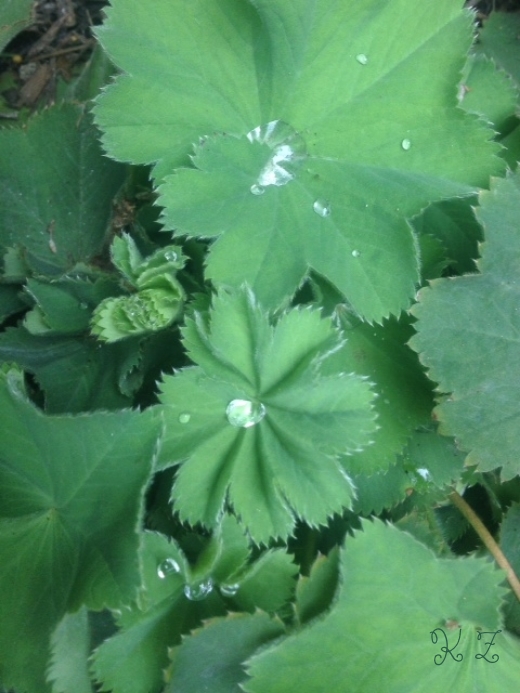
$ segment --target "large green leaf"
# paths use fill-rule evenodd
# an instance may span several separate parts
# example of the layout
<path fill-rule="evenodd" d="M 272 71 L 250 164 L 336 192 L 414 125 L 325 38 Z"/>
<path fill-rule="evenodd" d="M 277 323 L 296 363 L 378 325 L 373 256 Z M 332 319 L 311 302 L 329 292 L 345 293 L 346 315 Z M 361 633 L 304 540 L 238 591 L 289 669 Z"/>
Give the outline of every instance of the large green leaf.
<path fill-rule="evenodd" d="M 109 605 L 115 607 L 131 598 L 139 582 L 137 556 L 138 538 L 136 527 L 141 514 L 142 495 L 151 473 L 154 449 L 158 435 L 158 423 L 150 415 L 130 412 L 100 413 L 78 417 L 46 417 L 27 401 L 22 391 L 21 374 L 11 369 L 0 379 L 0 400 L 2 415 L 0 438 L 0 651 L 0 679 L 4 685 L 35 693 L 49 690 L 44 684 L 50 634 L 68 609 L 74 610 L 85 604 L 94 610 Z"/>
<path fill-rule="evenodd" d="M 455 436 L 462 449 L 469 452 L 467 463 L 478 465 L 479 470 L 488 471 L 501 466 L 503 478 L 508 480 L 520 472 L 520 411 L 518 405 L 520 397 L 520 315 L 518 311 L 520 300 L 520 244 L 518 230 L 518 216 L 520 208 L 520 175 L 511 175 L 506 179 L 493 181 L 492 192 L 482 193 L 477 215 L 484 228 L 485 242 L 482 246 L 482 258 L 478 262 L 479 274 L 435 281 L 419 294 L 419 302 L 412 311 L 418 319 L 416 327 L 418 334 L 409 342 L 419 353 L 433 380 L 439 383 L 439 391 L 453 394 L 443 399 L 437 409 L 441 432 Z"/>
<path fill-rule="evenodd" d="M 340 345 L 339 336 L 330 319 L 322 319 L 318 310 L 296 309 L 283 313 L 273 326 L 270 316 L 256 302 L 252 293 L 246 288 L 232 294 L 220 293 L 214 300 L 209 327 L 205 316 L 198 314 L 183 329 L 185 344 L 192 359 L 201 365 L 163 378 L 160 400 L 165 405 L 166 434 L 161 463 L 165 465 L 185 460 L 178 474 L 173 491 L 175 506 L 182 520 L 214 527 L 228 502 L 256 542 L 267 542 L 271 536 L 286 537 L 291 531 L 298 516 L 313 525 L 324 523 L 331 514 L 351 505 L 352 491 L 350 480 L 339 464 L 338 455 L 360 449 L 370 442 L 375 427 L 370 386 L 359 376 L 337 372 L 326 376 L 319 374 L 320 363 Z"/>
<path fill-rule="evenodd" d="M 100 252 L 105 240 L 112 211 L 112 200 L 124 180 L 125 168 L 103 157 L 98 140 L 98 134 L 89 114 L 77 106 L 67 104 L 51 108 L 31 118 L 26 128 L 3 128 L 0 133 L 0 246 L 18 245 L 26 249 L 26 259 L 30 267 L 38 273 L 56 275 L 74 267 L 75 263 L 88 261 Z"/>
<path fill-rule="evenodd" d="M 159 180 L 192 157 L 192 168 L 180 169 L 160 186 L 165 223 L 180 234 L 219 238 L 210 251 L 207 274 L 215 281 L 236 286 L 246 279 L 265 306 L 275 306 L 292 294 L 311 267 L 328 278 L 364 317 L 376 321 L 409 305 L 418 277 L 417 251 L 407 219 L 435 200 L 470 193 L 487 184 L 488 175 L 502 170 L 489 129 L 457 107 L 457 85 L 473 35 L 472 14 L 461 11 L 458 0 L 411 4 L 404 0 L 364 0 L 355 4 L 332 0 L 255 0 L 251 5 L 235 0 L 199 0 L 190 3 L 162 0 L 155 3 L 153 17 L 139 0 L 114 1 L 105 26 L 98 32 L 102 44 L 124 73 L 99 97 L 95 115 L 104 132 L 104 143 L 112 156 L 137 162 L 157 162 L 155 173 Z"/>
<path fill-rule="evenodd" d="M 504 576 L 484 558 L 440 559 L 410 535 L 377 521 L 363 523 L 364 531 L 347 540 L 341 559 L 342 584 L 337 600 L 328 614 L 294 635 L 254 656 L 250 661 L 248 672 L 253 678 L 242 686 L 249 693 L 380 693 L 442 693 L 447 690 L 456 690 L 462 693 L 498 693 L 515 690 L 520 674 L 520 643 L 504 633 L 499 633 L 486 661 L 474 657 L 485 653 L 493 632 L 500 629 L 498 610 L 503 592 L 499 585 Z M 440 650 L 445 644 L 444 632 L 453 656 Z M 494 667 L 488 662 L 495 653 L 500 658 Z M 463 657 L 455 662 L 451 656 Z M 479 640 L 481 630 L 486 634 Z"/>

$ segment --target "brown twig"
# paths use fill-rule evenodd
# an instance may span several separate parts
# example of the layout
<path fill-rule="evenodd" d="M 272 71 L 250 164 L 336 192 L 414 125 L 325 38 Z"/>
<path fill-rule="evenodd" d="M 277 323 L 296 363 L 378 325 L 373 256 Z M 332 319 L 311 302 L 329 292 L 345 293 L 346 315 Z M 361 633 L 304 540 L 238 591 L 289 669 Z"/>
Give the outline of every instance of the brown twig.
<path fill-rule="evenodd" d="M 456 490 L 449 494 L 449 498 L 454 505 L 458 508 L 471 525 L 495 559 L 497 563 L 506 573 L 507 579 L 512 589 L 520 602 L 520 582 L 508 560 L 486 527 L 470 506 Z"/>

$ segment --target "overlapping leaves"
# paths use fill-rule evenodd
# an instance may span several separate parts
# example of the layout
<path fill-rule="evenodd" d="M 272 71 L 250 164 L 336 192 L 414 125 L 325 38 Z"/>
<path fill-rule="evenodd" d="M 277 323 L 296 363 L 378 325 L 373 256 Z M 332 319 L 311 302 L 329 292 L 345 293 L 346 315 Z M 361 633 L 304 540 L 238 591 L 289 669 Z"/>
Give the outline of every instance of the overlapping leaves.
<path fill-rule="evenodd" d="M 228 503 L 257 542 L 267 542 L 271 536 L 287 537 L 299 517 L 314 525 L 325 522 L 328 516 L 351 504 L 352 486 L 336 457 L 362 448 L 370 442 L 375 426 L 369 385 L 359 376 L 342 373 L 320 376 L 320 364 L 339 344 L 339 334 L 329 319 L 322 319 L 318 311 L 297 309 L 285 312 L 273 325 L 248 288 L 230 294 L 221 292 L 214 302 L 210 317 L 198 314 L 183 328 L 184 340 L 190 356 L 199 366 L 165 377 L 161 386 L 161 401 L 165 406 L 167 431 L 162 460 L 165 465 L 184 460 L 173 490 L 174 505 L 183 520 L 212 527 Z"/>
<path fill-rule="evenodd" d="M 421 292 L 419 304 L 412 310 L 417 317 L 417 335 L 409 342 L 419 353 L 432 379 L 438 382 L 441 393 L 452 393 L 450 397 L 443 399 L 437 410 L 442 432 L 455 436 L 461 447 L 469 453 L 467 462 L 486 472 L 501 466 L 503 479 L 509 479 L 519 473 L 520 446 L 519 442 L 520 416 L 518 405 L 520 397 L 520 317 L 519 313 L 520 291 L 518 216 L 520 208 L 520 177 L 516 174 L 504 180 L 494 181 L 491 192 L 482 194 L 477 215 L 484 228 L 485 242 L 482 246 L 482 257 L 477 266 L 481 273 L 450 279 L 438 279 Z"/>
<path fill-rule="evenodd" d="M 520 644 L 511 636 L 499 632 L 485 662 L 482 657 L 494 632 L 500 629 L 498 611 L 502 594 L 502 576 L 485 558 L 439 559 L 428 549 L 406 533 L 377 521 L 373 523 L 363 522 L 363 532 L 348 540 L 341 558 L 342 585 L 337 600 L 328 614 L 300 632 L 254 656 L 250 661 L 248 672 L 252 677 L 243 687 L 248 693 L 320 693 L 325 690 L 367 693 L 384 690 L 388 693 L 440 693 L 455 686 L 462 693 L 486 692 L 491 693 L 514 689 L 520 673 Z M 446 645 L 442 632 L 457 661 L 440 648 Z M 442 585 L 442 589 L 432 589 L 432 585 Z M 460 630 L 460 643 L 455 649 Z"/>
<path fill-rule="evenodd" d="M 502 170 L 485 126 L 456 107 L 457 84 L 473 36 L 472 15 L 461 11 L 458 0 L 410 5 L 406 0 L 366 0 L 354 4 L 327 0 L 257 0 L 250 5 L 236 0 L 183 2 L 156 1 L 152 18 L 141 1 L 115 2 L 99 35 L 103 45 L 124 73 L 100 98 L 96 112 L 110 154 L 137 162 L 155 162 L 158 180 L 191 159 L 194 165 L 168 177 L 160 189 L 165 223 L 182 234 L 219 238 L 209 254 L 208 275 L 215 281 L 238 286 L 245 278 L 264 305 L 275 306 L 292 294 L 311 266 L 335 284 L 362 316 L 376 321 L 409 305 L 418 277 L 417 251 L 407 219 L 436 199 L 469 194 L 487 183 L 488 174 Z"/>
<path fill-rule="evenodd" d="M 112 414 L 100 413 L 78 417 L 45 417 L 23 395 L 20 374 L 12 369 L 0 377 L 2 424 L 0 436 L 0 592 L 10 596 L 0 601 L 0 679 L 4 685 L 35 693 L 45 690 L 43 683 L 51 632 L 67 610 L 78 609 L 82 603 L 95 610 L 108 604 L 115 607 L 131 597 L 139 582 L 137 559 L 138 538 L 135 529 L 141 510 L 143 490 L 151 474 L 153 456 L 159 428 L 153 416 L 125 411 Z"/>

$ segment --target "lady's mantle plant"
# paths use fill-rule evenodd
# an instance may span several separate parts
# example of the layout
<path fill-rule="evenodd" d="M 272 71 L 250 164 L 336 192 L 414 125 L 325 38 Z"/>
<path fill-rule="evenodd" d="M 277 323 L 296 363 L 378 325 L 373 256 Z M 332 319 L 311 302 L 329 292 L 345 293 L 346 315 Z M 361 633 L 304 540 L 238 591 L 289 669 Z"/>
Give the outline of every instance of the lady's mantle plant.
<path fill-rule="evenodd" d="M 29 118 L 27 126 L 0 129 L 0 241 L 2 256 L 0 359 L 0 688 L 32 692 L 199 693 L 210 684 L 212 693 L 437 692 L 456 686 L 461 693 L 512 691 L 520 676 L 520 607 L 500 572 L 468 542 L 468 526 L 446 500 L 479 488 L 494 511 L 487 524 L 500 527 L 501 548 L 518 572 L 519 470 L 518 175 L 509 170 L 520 156 L 517 88 L 520 71 L 503 51 L 502 28 L 493 20 L 482 30 L 479 56 L 472 51 L 476 18 L 453 0 L 409 3 L 404 0 L 179 0 L 112 0 L 104 25 L 96 31 L 100 45 L 78 80 L 64 88 L 65 101 Z M 439 667 L 433 634 L 443 631 L 462 657 Z M 494 633 L 495 667 L 482 660 L 482 633 Z M 17 21 L 0 8 L 0 26 Z"/>

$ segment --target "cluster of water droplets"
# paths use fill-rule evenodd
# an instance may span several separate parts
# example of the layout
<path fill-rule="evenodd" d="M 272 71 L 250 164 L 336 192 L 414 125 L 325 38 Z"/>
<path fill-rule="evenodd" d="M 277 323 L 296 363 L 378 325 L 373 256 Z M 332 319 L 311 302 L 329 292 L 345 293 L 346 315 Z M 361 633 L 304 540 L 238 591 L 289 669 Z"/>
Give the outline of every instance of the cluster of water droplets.
<path fill-rule="evenodd" d="M 189 582 L 184 585 L 183 591 L 186 598 L 192 601 L 200 601 L 206 598 L 212 592 L 214 585 L 213 581 L 210 576 L 205 579 L 193 582 Z M 172 576 L 181 574 L 181 568 L 178 562 L 173 557 L 168 557 L 159 563 L 157 567 L 157 574 L 160 579 L 164 580 Z"/>
<path fill-rule="evenodd" d="M 259 423 L 264 417 L 266 413 L 266 409 L 263 404 L 241 399 L 233 399 L 228 405 L 226 409 L 226 416 L 230 424 L 237 427 L 249 428 Z"/>
<path fill-rule="evenodd" d="M 306 146 L 302 137 L 288 124 L 280 120 L 274 120 L 265 125 L 256 127 L 247 134 L 247 139 L 252 143 L 257 142 L 267 145 L 271 151 L 269 158 L 261 170 L 255 182 L 250 189 L 251 193 L 255 195 L 263 195 L 267 186 L 282 186 L 294 179 L 295 166 L 306 157 Z"/>

